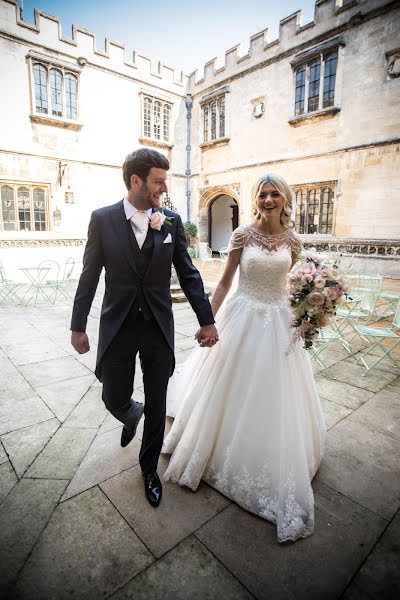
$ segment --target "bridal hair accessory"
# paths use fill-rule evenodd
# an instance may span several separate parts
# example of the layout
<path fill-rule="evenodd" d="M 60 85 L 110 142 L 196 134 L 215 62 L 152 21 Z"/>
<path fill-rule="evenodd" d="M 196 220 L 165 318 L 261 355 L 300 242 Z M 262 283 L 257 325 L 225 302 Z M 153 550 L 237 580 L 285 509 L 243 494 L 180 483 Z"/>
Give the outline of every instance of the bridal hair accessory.
<path fill-rule="evenodd" d="M 172 225 L 172 221 L 175 217 L 166 216 L 164 213 L 163 209 L 157 209 L 157 211 L 153 213 L 152 214 L 150 220 L 150 226 L 152 229 L 156 229 L 160 232 L 161 228 L 164 224 L 168 225 Z"/>
<path fill-rule="evenodd" d="M 287 277 L 287 291 L 293 314 L 292 326 L 294 330 L 294 337 L 293 342 L 303 339 L 305 348 L 310 348 L 313 344 L 312 340 L 318 336 L 320 328 L 327 325 L 331 316 L 335 314 L 337 305 L 347 290 L 343 274 L 336 263 L 329 262 L 326 256 L 310 252 L 302 252 L 302 259 L 292 268 Z"/>

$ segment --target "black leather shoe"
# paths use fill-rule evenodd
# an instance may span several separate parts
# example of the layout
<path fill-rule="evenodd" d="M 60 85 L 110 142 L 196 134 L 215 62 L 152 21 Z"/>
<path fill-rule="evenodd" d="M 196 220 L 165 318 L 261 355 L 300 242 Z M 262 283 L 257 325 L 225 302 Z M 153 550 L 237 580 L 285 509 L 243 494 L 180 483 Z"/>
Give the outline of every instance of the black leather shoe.
<path fill-rule="evenodd" d="M 124 426 L 123 427 L 121 437 L 121 445 L 122 447 L 126 447 L 132 440 L 135 436 L 138 424 L 143 414 L 144 410 L 144 406 L 142 405 L 135 424 L 133 428 L 129 429 Z"/>
<path fill-rule="evenodd" d="M 156 507 L 160 504 L 162 495 L 162 485 L 158 475 L 156 471 L 149 473 L 143 473 L 145 492 L 146 497 L 151 506 Z"/>

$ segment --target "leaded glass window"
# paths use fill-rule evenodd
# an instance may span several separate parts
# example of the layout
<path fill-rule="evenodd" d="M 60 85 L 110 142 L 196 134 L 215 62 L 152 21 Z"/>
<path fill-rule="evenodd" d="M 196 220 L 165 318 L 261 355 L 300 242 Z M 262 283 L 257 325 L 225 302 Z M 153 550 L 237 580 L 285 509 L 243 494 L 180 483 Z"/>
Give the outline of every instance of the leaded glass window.
<path fill-rule="evenodd" d="M 171 106 L 167 104 L 165 104 L 163 108 L 163 137 L 164 141 L 169 141 L 170 136 L 169 134 L 170 128 L 170 124 Z"/>
<path fill-rule="evenodd" d="M 221 138 L 225 136 L 225 99 L 221 98 L 218 103 L 219 113 L 219 137 Z"/>
<path fill-rule="evenodd" d="M 149 98 L 145 97 L 144 99 L 143 120 L 144 118 L 143 125 L 143 132 L 145 137 L 151 137 L 151 124 L 152 104 L 152 100 Z"/>
<path fill-rule="evenodd" d="M 1 187 L 1 202 L 3 229 L 6 231 L 14 231 L 16 228 L 15 198 L 15 193 L 13 188 L 9 186 L 5 185 Z"/>
<path fill-rule="evenodd" d="M 305 86 L 306 74 L 306 69 L 303 65 L 303 67 L 299 69 L 296 73 L 296 80 L 295 103 L 295 114 L 300 115 L 304 113 Z"/>
<path fill-rule="evenodd" d="M 204 138 L 204 142 L 208 142 L 209 140 L 209 107 L 205 106 L 203 110 L 203 126 Z"/>
<path fill-rule="evenodd" d="M 18 187 L 17 192 L 18 220 L 19 218 L 19 229 L 23 231 L 31 231 L 31 214 L 30 197 L 29 188 L 25 187 Z"/>
<path fill-rule="evenodd" d="M 34 77 L 35 95 L 35 106 L 36 112 L 44 114 L 48 114 L 48 106 L 47 83 L 47 70 L 44 66 L 39 64 L 35 64 L 33 68 Z"/>
<path fill-rule="evenodd" d="M 161 139 L 161 106 L 162 108 L 161 102 L 157 101 L 154 104 L 154 139 L 159 140 Z"/>
<path fill-rule="evenodd" d="M 36 113 L 49 114 L 54 117 L 62 117 L 73 120 L 76 120 L 78 116 L 77 106 L 78 98 L 78 78 L 74 74 L 65 72 L 64 68 L 53 68 L 45 64 L 35 63 L 33 66 L 33 75 L 35 95 L 35 102 L 34 104 Z"/>
<path fill-rule="evenodd" d="M 143 137 L 160 141 L 170 142 L 171 115 L 172 108 L 171 104 L 159 99 L 147 96 L 143 96 L 143 106 L 142 125 Z"/>
<path fill-rule="evenodd" d="M 334 189 L 328 186 L 324 187 L 320 186 L 308 186 L 302 189 L 300 188 L 295 190 L 296 206 L 296 212 L 295 225 L 298 233 L 311 234 L 315 233 L 322 234 L 332 234 L 333 230 Z"/>
<path fill-rule="evenodd" d="M 43 189 L 37 188 L 33 188 L 33 205 L 34 223 L 34 227 L 35 231 L 46 231 L 46 226 L 45 193 Z"/>
<path fill-rule="evenodd" d="M 214 102 L 211 105 L 211 140 L 215 140 L 217 136 L 217 104 L 218 103 Z"/>
<path fill-rule="evenodd" d="M 226 137 L 226 107 L 225 94 L 215 98 L 214 99 L 202 104 L 203 138 L 203 143 L 217 140 Z"/>
<path fill-rule="evenodd" d="M 323 97 L 323 108 L 333 106 L 334 102 L 334 96 L 336 75 L 337 65 L 337 52 L 326 57 L 325 62 L 324 80 Z"/>
<path fill-rule="evenodd" d="M 338 52 L 336 51 L 323 56 L 322 54 L 311 61 L 298 67 L 295 73 L 295 116 L 323 109 L 334 105 L 336 77 L 338 57 Z M 323 77 L 323 81 L 321 83 L 321 77 Z"/>
<path fill-rule="evenodd" d="M 9 231 L 46 231 L 48 228 L 48 187 L 29 184 L 0 183 L 0 230 Z"/>
<path fill-rule="evenodd" d="M 308 105 L 308 112 L 318 110 L 319 104 L 319 97 L 320 77 L 321 63 L 319 59 L 312 62 L 309 69 L 309 82 Z"/>
<path fill-rule="evenodd" d="M 65 84 L 66 106 L 66 115 L 68 119 L 77 119 L 77 78 L 73 75 L 68 72 L 65 76 Z"/>

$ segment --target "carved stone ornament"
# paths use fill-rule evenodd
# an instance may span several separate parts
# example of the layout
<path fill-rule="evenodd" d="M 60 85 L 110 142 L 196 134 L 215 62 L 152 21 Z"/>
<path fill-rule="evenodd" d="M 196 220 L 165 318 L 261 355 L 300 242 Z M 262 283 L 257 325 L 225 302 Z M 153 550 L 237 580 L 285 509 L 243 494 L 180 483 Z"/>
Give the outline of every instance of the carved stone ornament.
<path fill-rule="evenodd" d="M 390 78 L 395 78 L 400 77 L 400 50 L 399 50 L 387 55 L 387 71 Z"/>
<path fill-rule="evenodd" d="M 265 111 L 265 107 L 264 102 L 262 102 L 255 105 L 254 104 L 253 110 L 253 114 L 254 118 L 258 119 L 258 118 L 262 117 Z"/>

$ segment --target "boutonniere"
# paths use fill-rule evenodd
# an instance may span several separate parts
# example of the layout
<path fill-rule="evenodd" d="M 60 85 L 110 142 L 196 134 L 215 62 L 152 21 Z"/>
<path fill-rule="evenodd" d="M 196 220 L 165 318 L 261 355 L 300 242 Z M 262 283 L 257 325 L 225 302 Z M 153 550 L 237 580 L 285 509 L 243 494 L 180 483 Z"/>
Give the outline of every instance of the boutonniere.
<path fill-rule="evenodd" d="M 175 217 L 166 216 L 164 213 L 163 209 L 159 208 L 156 212 L 152 213 L 150 221 L 150 227 L 153 229 L 157 229 L 159 232 L 164 224 L 168 225 L 172 225 L 172 221 Z"/>

